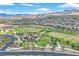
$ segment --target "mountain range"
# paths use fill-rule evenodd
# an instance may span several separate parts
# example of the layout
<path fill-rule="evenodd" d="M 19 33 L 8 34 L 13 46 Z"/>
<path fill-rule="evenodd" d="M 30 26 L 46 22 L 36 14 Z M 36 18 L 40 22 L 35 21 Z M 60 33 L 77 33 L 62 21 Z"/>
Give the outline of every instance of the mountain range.
<path fill-rule="evenodd" d="M 53 14 L 54 15 L 58 14 L 59 15 L 64 15 L 62 14 L 67 15 L 79 15 L 79 9 L 66 9 L 63 11 L 58 12 L 46 13 L 47 14 Z M 12 14 L 0 13 L 0 16 L 32 16 L 34 14 Z M 45 13 L 44 12 L 44 14 L 45 14 Z M 37 15 L 38 15 L 38 14 L 37 13 Z M 40 15 L 41 15 L 41 14 L 40 13 Z"/>

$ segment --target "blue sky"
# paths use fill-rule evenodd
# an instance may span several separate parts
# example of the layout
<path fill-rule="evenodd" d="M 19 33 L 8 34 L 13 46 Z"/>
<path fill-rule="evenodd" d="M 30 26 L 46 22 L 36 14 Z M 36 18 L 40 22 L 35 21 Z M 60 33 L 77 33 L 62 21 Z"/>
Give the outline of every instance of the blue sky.
<path fill-rule="evenodd" d="M 70 3 L 66 4 L 68 3 L 12 3 L 14 4 L 10 4 L 6 5 L 0 4 L 0 13 L 13 14 L 38 14 L 45 13 L 58 12 L 66 10 L 64 9 L 73 8 L 79 8 L 79 4 Z"/>

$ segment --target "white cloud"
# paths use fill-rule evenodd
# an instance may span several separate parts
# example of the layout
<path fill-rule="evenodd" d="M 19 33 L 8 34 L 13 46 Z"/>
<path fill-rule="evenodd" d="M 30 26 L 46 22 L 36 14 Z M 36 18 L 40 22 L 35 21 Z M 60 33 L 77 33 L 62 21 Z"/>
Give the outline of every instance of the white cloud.
<path fill-rule="evenodd" d="M 53 11 L 51 9 L 47 8 L 39 8 L 35 10 L 37 11 L 37 12 L 41 14 L 44 13 L 52 13 Z"/>
<path fill-rule="evenodd" d="M 0 10 L 0 13 L 4 13 L 4 11 L 2 10 Z"/>
<path fill-rule="evenodd" d="M 79 4 L 72 3 L 68 3 L 66 4 L 61 5 L 58 7 L 65 8 L 79 8 Z"/>
<path fill-rule="evenodd" d="M 0 10 L 0 13 L 12 14 L 18 14 L 18 12 L 16 12 L 6 9 L 8 10 Z"/>
<path fill-rule="evenodd" d="M 35 10 L 39 11 L 50 11 L 50 9 L 46 8 L 39 8 Z"/>
<path fill-rule="evenodd" d="M 20 12 L 16 11 L 18 12 L 14 11 L 12 11 L 7 9 L 5 10 L 0 10 L 0 15 L 1 13 L 6 14 L 38 14 L 43 12 Z"/>

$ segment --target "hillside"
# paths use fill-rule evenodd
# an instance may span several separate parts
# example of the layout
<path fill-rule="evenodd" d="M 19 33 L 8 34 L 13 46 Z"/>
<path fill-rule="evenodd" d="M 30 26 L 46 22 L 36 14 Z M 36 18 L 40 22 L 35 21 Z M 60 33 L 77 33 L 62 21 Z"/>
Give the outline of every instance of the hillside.
<path fill-rule="evenodd" d="M 23 16 L 16 16 L 4 17 L 0 17 L 0 22 L 1 22 L 11 25 L 37 25 L 50 26 L 50 27 L 58 29 L 62 31 L 62 30 L 66 32 L 66 31 L 75 32 L 79 32 L 79 15 L 70 15 L 72 14 L 66 15 L 68 14 L 63 15 L 59 14 L 60 15 L 55 14 L 57 15 L 53 14 L 40 14 L 38 15 Z"/>

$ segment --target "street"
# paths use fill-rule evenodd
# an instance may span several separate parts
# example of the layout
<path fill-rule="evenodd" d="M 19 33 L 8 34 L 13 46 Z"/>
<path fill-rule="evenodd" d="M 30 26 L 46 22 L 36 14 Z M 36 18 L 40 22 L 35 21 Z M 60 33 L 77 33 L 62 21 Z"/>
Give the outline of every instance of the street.
<path fill-rule="evenodd" d="M 14 55 L 23 56 L 32 56 L 30 55 L 35 56 L 41 56 L 39 55 L 44 56 L 78 56 L 76 55 L 63 53 L 51 52 L 0 52 L 0 56 L 10 56 Z"/>
<path fill-rule="evenodd" d="M 5 44 L 0 50 L 0 51 L 4 51 L 13 43 L 16 38 L 14 36 L 10 35 L 3 35 L 9 38 L 11 40 Z"/>

